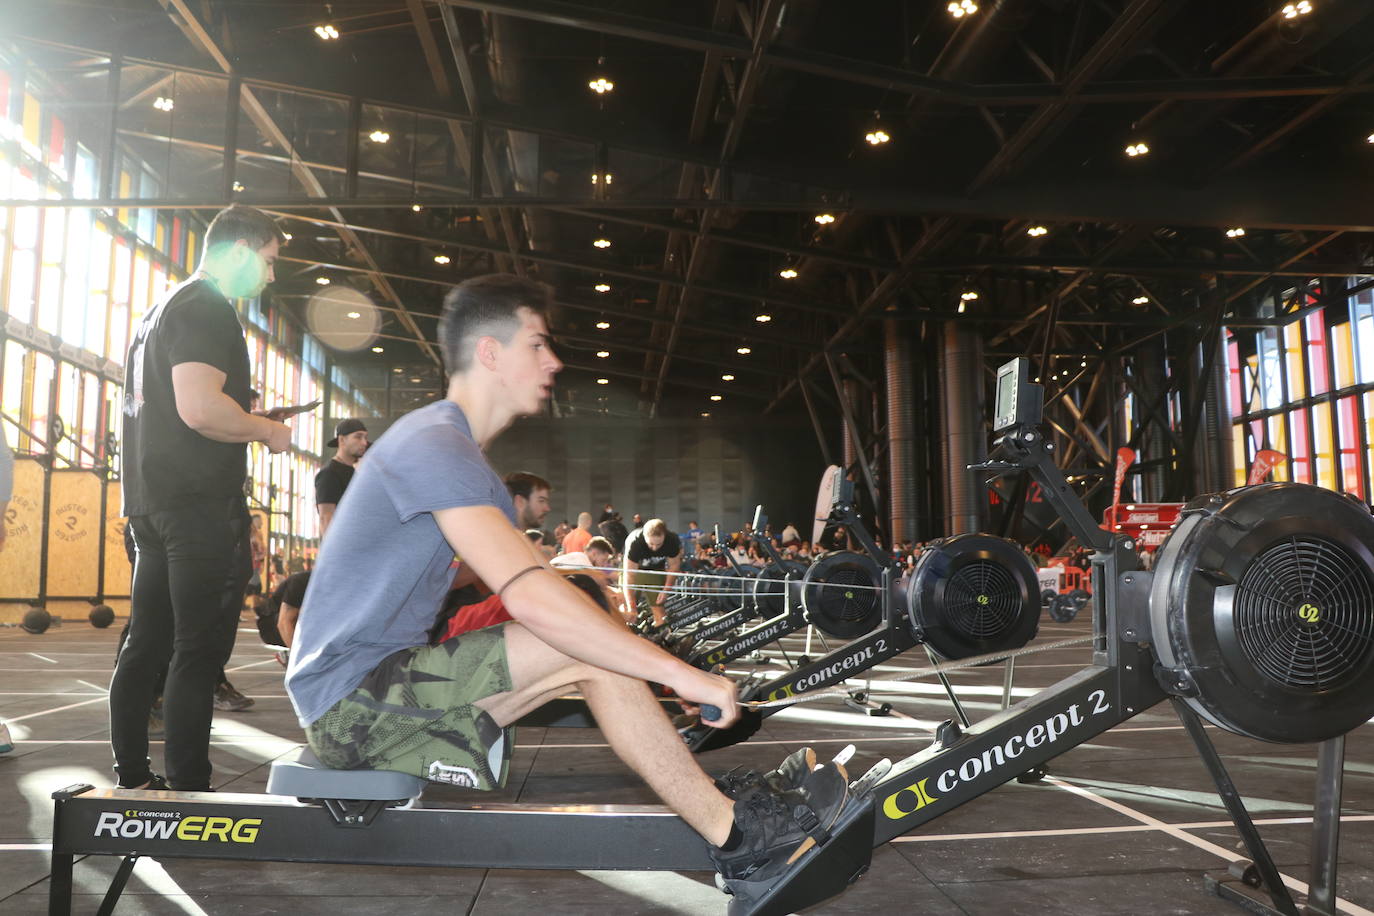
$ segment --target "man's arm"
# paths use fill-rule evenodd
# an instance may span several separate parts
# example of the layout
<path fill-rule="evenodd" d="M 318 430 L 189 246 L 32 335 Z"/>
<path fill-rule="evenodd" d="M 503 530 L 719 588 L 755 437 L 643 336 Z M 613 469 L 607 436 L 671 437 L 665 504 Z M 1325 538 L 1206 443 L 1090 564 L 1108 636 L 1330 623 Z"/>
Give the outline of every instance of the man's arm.
<path fill-rule="evenodd" d="M 274 453 L 285 451 L 290 445 L 291 429 L 284 424 L 248 413 L 222 390 L 227 377 L 223 371 L 206 363 L 186 362 L 172 366 L 172 380 L 177 412 L 184 423 L 199 434 L 215 441 L 237 443 L 261 441 Z"/>
<path fill-rule="evenodd" d="M 332 520 L 337 506 L 337 503 L 317 503 L 317 511 L 319 519 L 320 531 L 320 537 L 322 540 Z"/>
<path fill-rule="evenodd" d="M 610 620 L 585 594 L 536 561 L 534 549 L 499 510 L 488 505 L 437 510 L 433 516 L 452 549 L 486 582 L 493 584 L 510 614 L 546 644 L 571 657 L 595 667 L 667 685 L 688 702 L 717 705 L 722 711 L 721 725 L 727 725 L 738 716 L 733 684 L 690 666 Z M 531 566 L 538 568 L 511 580 Z"/>
<path fill-rule="evenodd" d="M 292 644 L 300 608 L 283 602 L 280 607 L 277 623 L 277 629 L 285 647 L 290 648 Z"/>
<path fill-rule="evenodd" d="M 665 604 L 668 597 L 671 593 L 671 589 L 676 579 L 676 574 L 681 572 L 681 565 L 683 553 L 680 549 L 678 554 L 667 561 L 667 573 L 664 578 L 661 589 L 656 600 L 657 607 L 661 610 Z"/>

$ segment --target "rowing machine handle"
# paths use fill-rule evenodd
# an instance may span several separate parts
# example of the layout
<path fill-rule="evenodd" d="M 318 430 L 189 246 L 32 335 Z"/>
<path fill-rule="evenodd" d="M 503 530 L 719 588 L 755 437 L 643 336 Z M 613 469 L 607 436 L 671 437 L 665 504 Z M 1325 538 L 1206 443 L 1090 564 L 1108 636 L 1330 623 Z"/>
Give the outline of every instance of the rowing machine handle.
<path fill-rule="evenodd" d="M 718 721 L 721 717 L 721 711 L 719 707 L 707 704 L 700 707 L 700 718 L 704 721 Z"/>

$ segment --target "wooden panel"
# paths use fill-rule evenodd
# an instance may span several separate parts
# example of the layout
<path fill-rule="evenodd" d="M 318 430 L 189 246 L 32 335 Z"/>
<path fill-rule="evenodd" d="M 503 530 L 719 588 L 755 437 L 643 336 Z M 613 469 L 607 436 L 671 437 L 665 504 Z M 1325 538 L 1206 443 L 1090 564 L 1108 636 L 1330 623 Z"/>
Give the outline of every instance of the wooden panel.
<path fill-rule="evenodd" d="M 15 461 L 13 494 L 5 513 L 6 540 L 0 555 L 0 599 L 37 599 L 39 590 L 43 527 L 43 489 L 44 469 L 37 461 L 18 457 Z"/>
<path fill-rule="evenodd" d="M 48 516 L 47 595 L 63 597 L 94 597 L 98 592 L 101 534 L 101 495 L 103 486 L 101 478 L 95 472 L 74 470 L 55 470 L 51 476 L 50 510 Z"/>
<path fill-rule="evenodd" d="M 103 597 L 129 597 L 132 570 L 123 538 L 128 519 L 117 514 L 121 502 L 120 483 L 116 481 L 107 481 L 106 517 L 103 527 L 105 552 L 103 561 L 104 567 Z"/>

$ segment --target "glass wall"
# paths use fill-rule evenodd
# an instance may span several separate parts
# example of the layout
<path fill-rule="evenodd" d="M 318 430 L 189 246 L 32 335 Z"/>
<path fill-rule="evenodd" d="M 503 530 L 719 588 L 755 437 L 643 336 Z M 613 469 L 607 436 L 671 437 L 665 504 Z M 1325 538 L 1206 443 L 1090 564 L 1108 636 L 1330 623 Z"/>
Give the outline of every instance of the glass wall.
<path fill-rule="evenodd" d="M 1234 441 L 1237 484 L 1243 484 L 1259 450 L 1272 448 L 1286 457 L 1273 468 L 1272 479 L 1308 483 L 1350 493 L 1368 502 L 1371 494 L 1370 442 L 1374 440 L 1374 292 L 1360 289 L 1339 305 L 1317 306 L 1320 290 L 1314 286 L 1301 292 L 1310 311 L 1282 328 L 1228 329 L 1229 407 L 1236 427 Z M 1358 277 L 1336 281 L 1351 290 L 1370 279 Z"/>
<path fill-rule="evenodd" d="M 16 455 L 52 453 L 54 468 L 91 468 L 118 477 L 123 365 L 131 331 L 149 307 L 194 269 L 209 212 L 124 208 L 103 210 L 52 208 L 0 208 L 0 429 Z M 0 197 L 94 198 L 101 165 L 52 107 L 44 104 L 44 86 L 18 83 L 14 69 L 0 56 Z M 254 377 L 267 407 L 328 398 L 336 416 L 371 416 L 375 410 L 343 371 L 328 367 L 324 348 L 283 313 L 257 300 L 239 301 Z M 313 497 L 313 476 L 325 459 L 322 410 L 296 420 L 292 449 L 275 457 L 259 446 L 250 447 L 250 502 L 272 514 L 273 551 L 288 559 L 311 554 L 318 532 Z M 124 154 L 115 179 L 125 193 L 153 195 L 163 192 L 157 171 Z M 118 498 L 112 498 L 109 513 L 118 514 Z"/>

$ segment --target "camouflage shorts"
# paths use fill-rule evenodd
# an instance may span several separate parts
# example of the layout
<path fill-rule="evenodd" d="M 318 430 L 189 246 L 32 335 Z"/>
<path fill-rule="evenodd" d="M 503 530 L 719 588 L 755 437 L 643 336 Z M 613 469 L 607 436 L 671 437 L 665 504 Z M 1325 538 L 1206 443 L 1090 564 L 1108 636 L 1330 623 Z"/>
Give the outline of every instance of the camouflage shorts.
<path fill-rule="evenodd" d="M 406 772 L 436 782 L 486 790 L 502 786 L 506 780 L 514 729 L 502 729 L 475 701 L 513 689 L 505 652 L 504 627 L 499 625 L 465 633 L 434 646 L 420 646 L 393 653 L 364 678 L 361 685 L 305 729 L 310 747 L 323 764 L 338 769 L 384 769 Z"/>

